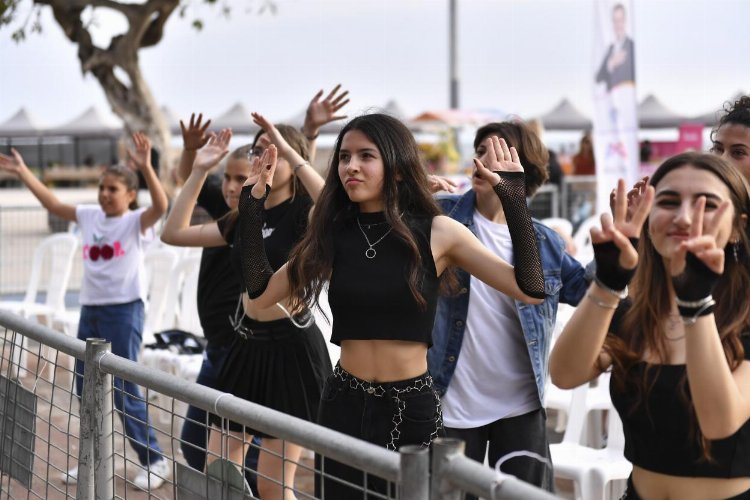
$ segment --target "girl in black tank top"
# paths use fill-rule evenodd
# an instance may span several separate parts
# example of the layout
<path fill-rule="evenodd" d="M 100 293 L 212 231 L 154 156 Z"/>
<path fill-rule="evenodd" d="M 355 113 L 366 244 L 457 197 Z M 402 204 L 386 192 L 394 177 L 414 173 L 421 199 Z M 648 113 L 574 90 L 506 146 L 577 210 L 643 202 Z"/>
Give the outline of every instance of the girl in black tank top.
<path fill-rule="evenodd" d="M 750 235 L 747 224 L 750 200 L 743 177 L 731 164 L 711 154 L 685 153 L 668 159 L 654 173 L 647 188 L 634 191 L 627 200 L 623 180 L 618 184 L 613 219 L 603 217 L 603 230 L 592 230 L 598 278 L 557 340 L 549 365 L 553 382 L 562 388 L 578 386 L 612 366 L 611 397 L 624 425 L 625 456 L 634 466 L 627 498 L 750 498 L 750 368 L 750 303 L 746 292 L 750 289 Z M 627 295 L 627 284 L 633 278 L 629 299 L 618 306 L 617 301 Z M 647 232 L 637 241 L 645 221 Z"/>
<path fill-rule="evenodd" d="M 268 262 L 262 237 L 261 206 L 275 167 L 275 152 L 270 148 L 259 161 L 260 179 L 243 190 L 240 202 L 243 277 L 248 294 L 260 308 L 290 294 L 294 311 L 314 305 L 325 283 L 330 280 L 329 299 L 333 317 L 333 341 L 341 344 L 342 362 L 326 382 L 319 411 L 320 424 L 394 450 L 405 444 L 427 445 L 442 432 L 439 401 L 425 367 L 441 273 L 450 266 L 460 266 L 497 289 L 527 303 L 541 303 L 544 285 L 539 255 L 524 195 L 524 175 L 515 150 L 495 138 L 489 165 L 477 164 L 481 175 L 493 184 L 503 203 L 514 245 L 514 254 L 523 256 L 514 268 L 484 248 L 469 231 L 460 224 L 442 216 L 430 192 L 414 139 L 404 124 L 387 115 L 373 114 L 357 117 L 343 128 L 337 139 L 328 175 L 305 237 L 291 253 L 289 262 L 275 273 Z M 379 348 L 408 352 L 411 365 L 397 367 L 402 373 L 416 373 L 415 377 L 397 381 L 377 371 L 387 360 L 369 358 L 362 352 L 377 352 Z M 325 457 L 325 473 L 362 486 L 361 473 Z M 334 480 L 325 479 L 325 494 L 334 498 L 362 497 L 360 493 Z M 387 492 L 384 481 L 369 478 L 367 486 L 374 491 Z M 420 360 L 409 355 L 421 351 Z M 362 366 L 374 367 L 375 372 L 365 370 Z"/>
<path fill-rule="evenodd" d="M 234 329 L 232 345 L 218 376 L 217 389 L 306 420 L 315 420 L 323 383 L 332 370 L 324 338 L 307 310 L 294 317 L 261 322 L 245 315 L 240 303 L 232 321 Z M 245 161 L 261 154 L 270 143 L 282 150 L 285 162 L 277 172 L 275 190 L 260 212 L 263 220 L 262 235 L 268 245 L 271 265 L 276 269 L 286 262 L 290 250 L 306 230 L 309 211 L 324 182 L 309 164 L 308 139 L 299 131 L 288 125 L 274 126 L 259 114 L 252 115 L 261 128 L 252 145 L 241 148 L 231 155 Z M 195 227 L 189 227 L 189 216 L 207 173 L 225 154 L 231 133 L 228 129 L 208 143 L 186 169 L 190 174 L 170 214 L 163 235 L 164 242 L 185 246 L 230 246 L 229 260 L 239 277 L 241 240 L 235 210 L 215 222 Z M 243 464 L 250 440 L 246 434 L 263 438 L 263 449 L 269 453 L 262 453 L 259 460 L 258 491 L 262 498 L 284 497 L 284 486 L 291 488 L 302 449 L 295 444 L 278 440 L 211 414 L 210 421 L 216 427 L 209 437 L 209 456 L 207 472 L 211 474 L 221 463 L 212 459 L 224 457 L 239 465 Z M 323 101 L 319 93 L 310 103 L 305 132 L 313 142 L 321 125 L 339 118 L 334 115 L 347 101 L 337 86 Z M 242 182 L 234 189 L 234 177 L 225 177 L 228 204 L 237 203 Z M 222 447 L 219 428 L 224 426 L 236 435 Z M 243 182 L 252 174 L 249 161 Z M 286 457 L 283 462 L 275 459 L 274 455 Z M 272 304 L 274 313 L 279 309 Z"/>

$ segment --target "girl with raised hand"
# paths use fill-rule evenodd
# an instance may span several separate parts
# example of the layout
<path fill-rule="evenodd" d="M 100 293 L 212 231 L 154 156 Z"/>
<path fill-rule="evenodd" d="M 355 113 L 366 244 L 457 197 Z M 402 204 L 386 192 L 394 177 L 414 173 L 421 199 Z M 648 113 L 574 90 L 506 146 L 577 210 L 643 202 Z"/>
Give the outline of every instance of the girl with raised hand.
<path fill-rule="evenodd" d="M 141 285 L 144 246 L 153 235 L 152 227 L 166 211 L 168 200 L 151 164 L 151 142 L 143 133 L 134 133 L 135 152 L 128 150 L 129 164 L 142 173 L 151 195 L 152 205 L 146 208 L 137 208 L 136 201 L 138 182 L 135 172 L 130 168 L 122 166 L 111 166 L 104 170 L 99 180 L 98 205 L 70 205 L 62 202 L 29 170 L 20 154 L 14 148 L 11 156 L 0 154 L 0 169 L 13 173 L 22 181 L 49 212 L 61 218 L 78 224 L 82 236 L 84 272 L 79 298 L 81 310 L 77 339 L 103 338 L 109 341 L 114 354 L 137 362 L 141 346 L 144 321 L 144 300 L 146 292 Z M 125 432 L 137 454 L 143 468 L 134 479 L 135 486 L 141 489 L 159 488 L 171 471 L 163 457 L 153 429 L 148 424 L 148 412 L 139 388 L 136 384 L 115 377 L 115 405 L 122 419 Z M 76 386 L 78 395 L 82 394 L 83 362 L 76 360 Z M 65 482 L 75 482 L 77 478 L 77 466 L 62 477 Z"/>
<path fill-rule="evenodd" d="M 515 268 L 488 250 L 463 225 L 443 215 L 433 199 L 413 136 L 401 122 L 387 115 L 373 114 L 354 118 L 339 132 L 329 172 L 304 239 L 295 247 L 287 264 L 276 270 L 269 264 L 263 238 L 262 208 L 275 183 L 276 150 L 269 148 L 260 159 L 260 180 L 248 180 L 240 199 L 239 226 L 243 277 L 251 308 L 266 308 L 289 296 L 292 313 L 313 308 L 326 281 L 330 280 L 329 301 L 333 317 L 331 341 L 341 346 L 341 359 L 326 383 L 319 411 L 319 424 L 394 450 L 406 444 L 428 444 L 443 431 L 439 401 L 427 369 L 427 349 L 432 343 L 431 334 L 440 282 L 451 266 L 459 266 L 502 292 L 528 303 L 540 303 L 545 293 L 539 254 L 524 197 L 524 173 L 515 149 L 495 137 L 485 163 L 476 159 L 478 173 L 492 185 L 503 203 L 518 260 Z M 323 459 L 324 474 L 363 486 L 362 472 L 328 459 Z M 333 498 L 361 497 L 362 493 L 327 477 L 322 485 L 326 496 Z M 384 481 L 370 478 L 367 485 L 370 490 L 386 492 Z"/>
<path fill-rule="evenodd" d="M 217 374 L 215 388 L 300 418 L 311 420 L 315 418 L 323 382 L 331 371 L 330 361 L 322 334 L 315 324 L 309 310 L 291 314 L 291 306 L 283 297 L 264 307 L 247 306 L 243 313 L 239 289 L 234 296 L 231 327 L 235 335 Z M 274 126 L 261 115 L 253 113 L 254 120 L 263 128 L 251 146 L 241 148 L 230 156 L 230 161 L 237 155 L 255 159 L 269 148 L 281 151 L 283 155 L 275 172 L 275 189 L 261 210 L 263 219 L 262 236 L 269 247 L 272 263 L 279 266 L 285 262 L 291 248 L 301 237 L 307 227 L 308 213 L 322 186 L 322 180 L 308 164 L 307 141 L 300 131 L 285 125 Z M 233 211 L 216 221 L 197 226 L 189 226 L 190 216 L 208 173 L 226 153 L 229 140 L 221 134 L 198 152 L 190 173 L 169 215 L 161 239 L 171 245 L 207 247 L 229 246 L 228 261 L 238 277 L 240 256 L 237 207 L 241 186 L 235 179 L 239 172 L 225 172 L 225 183 L 229 184 L 226 199 Z M 294 477 L 302 448 L 229 421 L 228 439 L 223 443 L 220 431 L 210 432 L 207 461 L 209 473 L 214 469 L 210 466 L 219 456 L 226 456 L 232 462 L 243 465 L 249 441 L 246 435 L 264 438 L 258 464 L 258 488 L 261 498 L 293 498 Z M 249 167 L 241 173 L 245 179 L 256 179 L 259 174 Z M 222 153 L 205 151 L 215 139 L 221 144 Z M 221 417 L 211 415 L 211 423 L 218 429 L 222 427 Z"/>
<path fill-rule="evenodd" d="M 624 425 L 626 458 L 634 464 L 626 498 L 705 499 L 750 499 L 750 362 L 750 303 L 746 298 L 750 283 L 750 237 L 747 224 L 750 201 L 744 179 L 735 167 L 713 155 L 686 153 L 668 159 L 657 169 L 629 217 L 624 182 L 619 181 L 613 220 L 608 214 L 602 215 L 602 229 L 591 229 L 597 265 L 596 280 L 555 344 L 549 365 L 553 383 L 567 389 L 589 381 L 605 370 L 612 368 L 610 393 Z M 629 296 L 626 287 L 633 277 Z"/>
<path fill-rule="evenodd" d="M 543 404 L 548 371 L 548 357 L 559 302 L 577 306 L 588 286 L 582 266 L 565 251 L 565 243 L 555 231 L 534 220 L 533 226 L 536 244 L 539 248 L 545 280 L 545 298 L 542 304 L 530 306 L 518 302 L 462 271 L 457 272 L 461 293 L 439 299 L 433 334 L 434 344 L 428 353 L 428 365 L 442 400 L 446 435 L 465 441 L 465 455 L 483 464 L 486 456 L 492 468 L 503 457 L 515 452 L 532 452 L 550 461 L 550 453 Z M 503 205 L 490 184 L 475 169 L 470 190 L 461 195 L 444 195 L 437 200 L 446 215 L 466 226 L 493 253 L 511 262 L 516 258 Z M 548 153 L 538 135 L 522 122 L 501 122 L 486 124 L 477 131 L 474 141 L 476 157 L 483 162 L 492 154 L 492 138 L 502 139 L 517 149 L 525 175 L 525 196 L 531 197 L 548 177 Z M 518 456 L 503 462 L 500 470 L 552 492 L 554 485 L 552 465 L 527 456 Z"/>

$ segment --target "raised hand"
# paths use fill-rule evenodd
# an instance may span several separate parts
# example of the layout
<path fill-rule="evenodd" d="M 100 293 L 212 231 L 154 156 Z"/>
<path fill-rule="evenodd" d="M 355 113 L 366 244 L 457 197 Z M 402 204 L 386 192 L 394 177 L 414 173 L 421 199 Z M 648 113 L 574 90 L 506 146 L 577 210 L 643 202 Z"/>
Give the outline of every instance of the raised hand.
<path fill-rule="evenodd" d="M 255 124 L 262 128 L 272 144 L 276 145 L 278 151 L 281 155 L 285 155 L 292 149 L 275 126 L 261 114 L 256 112 L 252 112 L 251 115 Z"/>
<path fill-rule="evenodd" d="M 320 128 L 327 123 L 338 120 L 345 119 L 347 115 L 336 115 L 336 113 L 350 101 L 346 98 L 349 92 L 347 91 L 339 92 L 341 88 L 341 84 L 337 84 L 322 101 L 320 99 L 323 95 L 324 91 L 322 89 L 313 97 L 308 106 L 303 127 L 303 132 L 309 138 L 316 137 Z"/>
<path fill-rule="evenodd" d="M 440 191 L 455 192 L 457 185 L 453 180 L 447 178 L 442 176 L 432 175 L 427 175 L 430 190 L 432 193 L 436 193 Z"/>
<path fill-rule="evenodd" d="M 251 192 L 252 196 L 257 199 L 263 198 L 266 193 L 266 186 L 271 187 L 273 182 L 273 178 L 277 163 L 277 149 L 275 145 L 271 144 L 266 149 L 260 157 L 254 159 L 250 175 L 244 185 L 253 185 Z"/>
<path fill-rule="evenodd" d="M 151 141 L 143 132 L 135 132 L 132 136 L 133 141 L 135 146 L 135 150 L 127 149 L 128 165 L 135 170 L 142 171 L 148 168 L 151 168 Z"/>
<path fill-rule="evenodd" d="M 633 207 L 632 216 L 628 217 L 628 201 L 625 191 L 625 181 L 621 178 L 618 182 L 614 206 L 614 218 L 608 213 L 601 214 L 601 228 L 592 228 L 590 232 L 593 245 L 613 242 L 619 254 L 617 262 L 622 269 L 631 270 L 635 268 L 638 262 L 638 253 L 631 240 L 639 238 L 644 223 L 650 211 L 654 196 L 654 186 L 646 186 L 642 196 L 637 199 L 633 200 Z"/>
<path fill-rule="evenodd" d="M 201 112 L 198 116 L 196 121 L 195 114 L 192 112 L 188 127 L 185 126 L 182 120 L 180 120 L 180 127 L 182 132 L 184 149 L 190 151 L 196 151 L 206 145 L 210 136 L 206 134 L 206 132 L 211 122 L 210 118 L 203 124 L 201 124 L 203 118 Z"/>
<path fill-rule="evenodd" d="M 494 186 L 500 182 L 500 176 L 495 172 L 524 172 L 524 170 L 515 147 L 509 147 L 504 139 L 492 136 L 485 140 L 490 142 L 487 145 L 487 165 L 477 158 L 474 158 L 474 162 L 480 177 Z"/>
<path fill-rule="evenodd" d="M 677 250 L 670 260 L 670 273 L 673 277 L 685 272 L 692 272 L 686 268 L 686 259 L 688 251 L 692 254 L 710 270 L 718 275 L 723 274 L 725 253 L 723 248 L 718 247 L 716 240 L 719 231 L 721 219 L 730 207 L 730 201 L 724 200 L 713 213 L 711 219 L 704 224 L 704 218 L 706 198 L 702 196 L 694 202 L 688 239 L 682 242 Z"/>
<path fill-rule="evenodd" d="M 0 153 L 0 170 L 19 176 L 23 170 L 28 168 L 19 152 L 15 148 L 11 148 L 12 155 L 10 156 Z"/>
<path fill-rule="evenodd" d="M 634 184 L 632 188 L 627 192 L 626 197 L 628 199 L 626 220 L 631 219 L 635 212 L 635 208 L 644 194 L 648 185 L 649 176 L 645 176 Z M 616 197 L 616 189 L 613 189 L 610 194 L 610 208 L 612 213 L 614 214 L 614 210 Z"/>
<path fill-rule="evenodd" d="M 229 145 L 232 135 L 231 129 L 225 128 L 220 131 L 218 135 L 213 133 L 209 133 L 207 143 L 198 152 L 194 161 L 193 168 L 198 170 L 207 172 L 218 164 L 229 152 Z"/>

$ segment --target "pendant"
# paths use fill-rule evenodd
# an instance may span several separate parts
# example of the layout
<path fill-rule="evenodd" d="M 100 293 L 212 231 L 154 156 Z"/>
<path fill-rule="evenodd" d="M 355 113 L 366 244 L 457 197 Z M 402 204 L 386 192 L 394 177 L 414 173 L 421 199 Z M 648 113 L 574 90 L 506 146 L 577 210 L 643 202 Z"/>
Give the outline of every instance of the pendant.
<path fill-rule="evenodd" d="M 376 255 L 376 251 L 372 246 L 365 251 L 365 256 L 369 259 L 374 259 Z"/>

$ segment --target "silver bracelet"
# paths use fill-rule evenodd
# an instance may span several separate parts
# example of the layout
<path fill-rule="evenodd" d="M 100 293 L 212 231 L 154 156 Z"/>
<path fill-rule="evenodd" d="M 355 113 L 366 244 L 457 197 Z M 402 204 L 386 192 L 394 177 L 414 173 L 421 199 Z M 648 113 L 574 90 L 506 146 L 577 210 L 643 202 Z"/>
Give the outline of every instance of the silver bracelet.
<path fill-rule="evenodd" d="M 687 326 L 694 325 L 697 321 L 700 316 L 708 309 L 715 305 L 715 301 L 709 296 L 709 300 L 698 309 L 694 316 L 690 317 L 682 317 L 683 325 Z"/>
<path fill-rule="evenodd" d="M 604 291 L 616 297 L 621 300 L 627 298 L 628 294 L 628 289 L 627 284 L 624 289 L 619 291 L 610 288 L 602 283 L 599 279 L 595 277 L 594 282 Z"/>
<path fill-rule="evenodd" d="M 707 295 L 709 296 L 703 298 L 696 301 L 685 301 L 678 298 L 675 299 L 677 306 L 687 308 L 701 308 L 706 304 L 713 301 L 712 295 Z"/>
<path fill-rule="evenodd" d="M 310 166 L 310 162 L 306 161 L 293 167 L 293 173 L 295 173 L 296 175 L 297 170 L 305 165 Z"/>
<path fill-rule="evenodd" d="M 588 292 L 586 296 L 593 302 L 598 306 L 607 309 L 616 310 L 618 306 L 617 304 L 613 305 L 606 304 L 606 303 L 601 301 L 595 297 L 589 292 Z"/>

